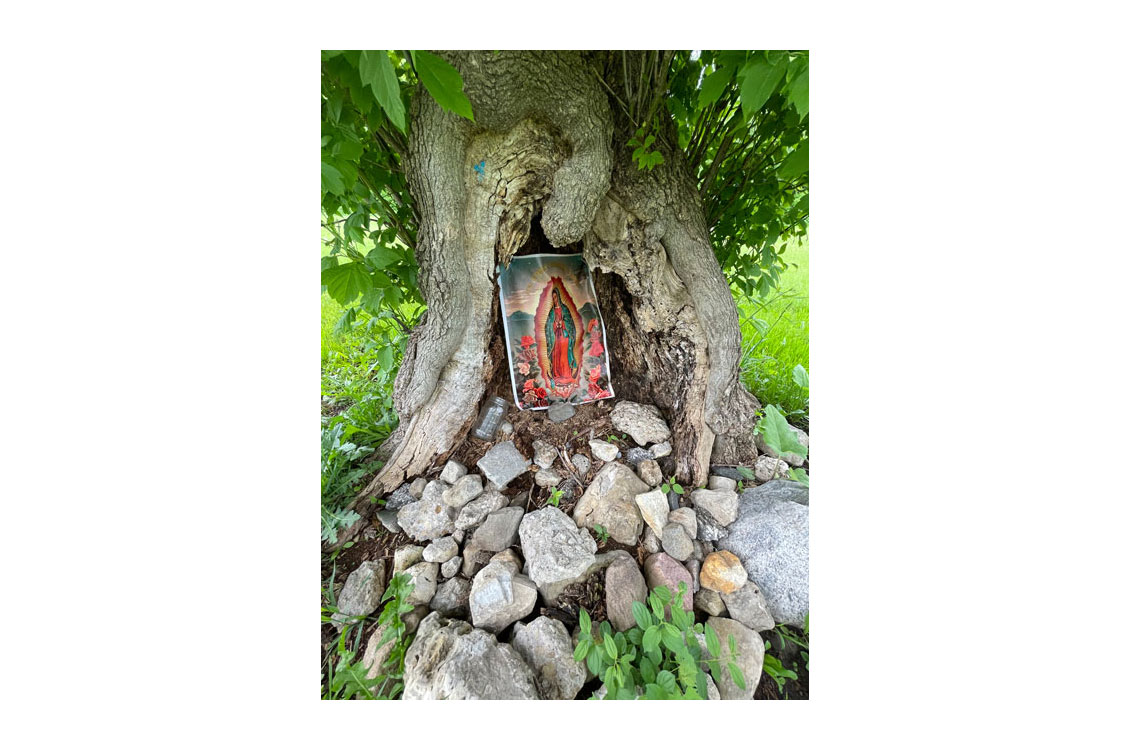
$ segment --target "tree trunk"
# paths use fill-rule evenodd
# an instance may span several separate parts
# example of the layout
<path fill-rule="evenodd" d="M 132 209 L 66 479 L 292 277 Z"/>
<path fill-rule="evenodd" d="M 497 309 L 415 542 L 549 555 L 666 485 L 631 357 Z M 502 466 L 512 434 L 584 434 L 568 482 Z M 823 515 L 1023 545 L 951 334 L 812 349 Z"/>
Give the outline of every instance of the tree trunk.
<path fill-rule="evenodd" d="M 641 171 L 631 159 L 636 120 L 664 104 L 668 56 L 658 53 L 501 52 L 440 53 L 460 70 L 475 116 L 474 123 L 443 110 L 423 92 L 414 97 L 406 172 L 419 214 L 417 257 L 428 313 L 411 336 L 393 395 L 402 424 L 388 443 L 388 461 L 361 497 L 381 496 L 447 458 L 468 434 L 490 378 L 506 359 L 497 301 L 497 272 L 529 238 L 534 220 L 552 247 L 580 249 L 594 275 L 617 397 L 658 405 L 672 429 L 676 476 L 694 486 L 705 483 L 713 453 L 715 462 L 749 461 L 756 455 L 752 433 L 758 402 L 739 382 L 740 332 L 735 304 L 712 249 L 696 186 L 679 150 L 670 118 L 656 145 L 666 161 L 651 171 Z M 473 168 L 485 161 L 485 176 Z"/>

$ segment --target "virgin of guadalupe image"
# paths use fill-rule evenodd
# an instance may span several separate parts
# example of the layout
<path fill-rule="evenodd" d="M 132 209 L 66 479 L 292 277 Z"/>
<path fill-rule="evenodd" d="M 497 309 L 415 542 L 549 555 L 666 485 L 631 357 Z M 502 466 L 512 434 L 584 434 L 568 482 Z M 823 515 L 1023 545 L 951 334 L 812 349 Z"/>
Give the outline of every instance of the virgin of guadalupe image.
<path fill-rule="evenodd" d="M 567 307 L 562 302 L 559 290 L 555 287 L 552 291 L 552 305 L 545 321 L 545 337 L 547 348 L 550 353 L 550 378 L 555 386 L 576 383 L 577 364 L 574 353 L 574 346 L 577 335 L 577 327 L 572 315 Z"/>

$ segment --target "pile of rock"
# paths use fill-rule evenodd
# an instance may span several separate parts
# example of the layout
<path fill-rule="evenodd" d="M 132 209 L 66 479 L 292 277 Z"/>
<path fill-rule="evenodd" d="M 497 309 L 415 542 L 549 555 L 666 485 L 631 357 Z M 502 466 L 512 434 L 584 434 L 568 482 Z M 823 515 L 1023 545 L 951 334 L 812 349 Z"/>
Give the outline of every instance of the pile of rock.
<path fill-rule="evenodd" d="M 477 463 L 478 474 L 454 460 L 447 463 L 436 480 L 407 483 L 387 498 L 381 521 L 419 543 L 395 550 L 392 573 L 406 573 L 415 585 L 408 602 L 416 606 L 405 621 L 416 634 L 405 660 L 404 699 L 504 698 L 517 699 L 573 699 L 593 676 L 572 657 L 577 635 L 559 620 L 534 614 L 539 605 L 554 608 L 566 587 L 602 576 L 607 619 L 618 632 L 633 628 L 632 603 L 645 601 L 649 591 L 663 584 L 675 592 L 681 582 L 687 587 L 682 605 L 715 628 L 728 652 L 728 635 L 734 635 L 747 688 L 740 691 L 727 674 L 711 691 L 723 699 L 750 699 L 762 672 L 763 640 L 757 633 L 773 628 L 776 622 L 799 622 L 807 611 L 807 490 L 796 483 L 776 480 L 739 494 L 733 478 L 712 475 L 707 486 L 683 497 L 657 489 L 663 478 L 657 461 L 671 453 L 671 432 L 656 408 L 621 400 L 611 412 L 613 426 L 638 444 L 632 447 L 592 439 L 592 456 L 567 456 L 537 440 L 532 463 L 510 440 L 497 443 Z M 504 494 L 509 484 L 533 469 L 538 486 L 559 486 L 571 469 L 583 476 L 597 469 L 569 515 L 552 505 L 528 513 Z M 341 622 L 373 613 L 387 582 L 383 564 L 364 563 L 348 577 L 339 600 Z M 592 531 L 599 524 L 617 544 L 645 550 L 643 570 L 624 548 L 600 553 Z M 375 675 L 389 650 L 380 645 L 377 631 L 363 659 Z M 559 457 L 569 465 L 558 468 Z"/>

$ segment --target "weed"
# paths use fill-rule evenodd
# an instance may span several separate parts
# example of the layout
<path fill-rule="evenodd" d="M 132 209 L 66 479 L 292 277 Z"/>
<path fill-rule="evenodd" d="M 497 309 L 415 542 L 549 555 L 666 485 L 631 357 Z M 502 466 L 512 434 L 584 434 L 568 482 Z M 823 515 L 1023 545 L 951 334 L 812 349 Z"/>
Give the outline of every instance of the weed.
<path fill-rule="evenodd" d="M 606 528 L 600 524 L 595 524 L 593 529 L 599 543 L 603 545 L 609 540 L 609 534 Z"/>
<path fill-rule="evenodd" d="M 684 495 L 684 489 L 675 479 L 673 476 L 667 479 L 660 487 L 661 491 L 666 494 L 673 490 L 678 495 Z"/>
<path fill-rule="evenodd" d="M 684 612 L 681 604 L 686 591 L 686 584 L 680 583 L 677 595 L 673 598 L 667 586 L 659 586 L 648 595 L 648 605 L 634 601 L 632 608 L 636 626 L 623 633 L 613 633 L 609 622 L 602 622 L 594 633 L 590 617 L 584 609 L 579 610 L 580 638 L 573 654 L 576 661 L 586 661 L 589 670 L 598 676 L 606 689 L 605 699 L 708 699 L 705 665 L 717 685 L 721 680 L 721 643 L 716 632 L 709 625 L 695 624 L 693 613 Z M 725 666 L 738 689 L 745 690 L 745 679 L 736 663 L 737 649 L 733 635 L 728 640 L 730 657 Z M 699 646 L 698 635 L 703 635 L 706 645 L 706 655 Z"/>
<path fill-rule="evenodd" d="M 555 486 L 550 488 L 550 494 L 547 500 L 547 503 L 555 507 L 559 507 L 560 501 L 564 493 Z"/>

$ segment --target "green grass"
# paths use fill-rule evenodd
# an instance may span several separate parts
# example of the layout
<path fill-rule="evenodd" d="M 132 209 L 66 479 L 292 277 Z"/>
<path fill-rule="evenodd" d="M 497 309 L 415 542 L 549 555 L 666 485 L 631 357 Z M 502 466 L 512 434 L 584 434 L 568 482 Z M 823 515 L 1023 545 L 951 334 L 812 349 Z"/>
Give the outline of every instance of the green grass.
<path fill-rule="evenodd" d="M 792 371 L 798 363 L 808 370 L 809 362 L 808 318 L 809 256 L 808 239 L 789 241 L 783 256 L 789 267 L 781 276 L 778 288 L 765 300 L 741 297 L 737 299 L 742 327 L 743 355 L 741 365 L 743 383 L 765 404 L 776 404 L 792 422 L 808 427 L 808 389 L 799 387 L 793 380 Z"/>

